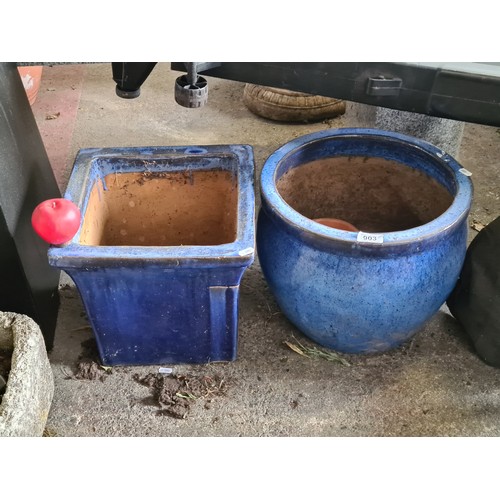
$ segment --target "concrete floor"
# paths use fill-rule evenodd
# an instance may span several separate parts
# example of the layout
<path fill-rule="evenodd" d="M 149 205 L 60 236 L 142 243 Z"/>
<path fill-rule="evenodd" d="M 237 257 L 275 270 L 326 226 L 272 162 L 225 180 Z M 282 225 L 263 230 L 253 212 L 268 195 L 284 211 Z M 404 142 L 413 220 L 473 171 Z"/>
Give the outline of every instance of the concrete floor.
<path fill-rule="evenodd" d="M 462 330 L 444 306 L 407 345 L 386 354 L 366 356 L 344 356 L 350 366 L 319 359 L 308 359 L 293 352 L 283 342 L 288 341 L 314 346 L 282 316 L 263 279 L 257 259 L 245 275 L 241 284 L 238 359 L 234 362 L 195 366 L 173 366 L 174 374 L 220 376 L 229 384 L 226 396 L 196 400 L 185 420 L 157 414 L 149 389 L 133 378 L 158 373 L 158 366 L 116 367 L 100 381 L 73 378 L 83 343 L 92 337 L 77 290 L 65 275 L 62 282 L 70 285 L 61 291 L 61 304 L 54 348 L 49 356 L 55 378 L 55 394 L 47 424 L 47 434 L 61 436 L 500 436 L 500 371 L 481 362 Z M 116 97 L 110 64 L 45 67 L 39 97 L 33 108 L 61 189 L 65 187 L 77 150 L 85 147 L 226 144 L 251 144 L 255 150 L 256 180 L 266 158 L 279 146 L 298 136 L 321 129 L 367 125 L 368 107 L 349 102 L 345 116 L 314 124 L 281 124 L 256 117 L 242 104 L 243 83 L 211 79 L 208 105 L 201 109 L 184 109 L 175 103 L 173 93 L 177 73 L 170 71 L 168 63 L 158 65 L 143 86 L 140 99 L 124 100 Z M 500 212 L 500 133 L 495 128 L 466 123 L 458 159 L 473 175 L 475 198 L 470 218 L 471 226 L 492 221 Z M 470 240 L 477 234 L 471 227 Z"/>

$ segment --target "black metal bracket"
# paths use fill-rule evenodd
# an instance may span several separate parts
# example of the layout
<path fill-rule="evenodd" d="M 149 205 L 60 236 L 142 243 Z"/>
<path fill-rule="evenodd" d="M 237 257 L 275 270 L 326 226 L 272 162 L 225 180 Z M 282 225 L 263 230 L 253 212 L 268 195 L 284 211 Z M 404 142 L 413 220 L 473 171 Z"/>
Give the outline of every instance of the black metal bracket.
<path fill-rule="evenodd" d="M 206 76 L 281 88 L 341 99 L 360 103 L 461 121 L 487 125 L 500 126 L 500 63 L 401 63 L 379 62 L 326 63 L 248 62 L 227 62 L 206 70 L 199 68 L 199 72 Z M 171 70 L 185 71 L 184 63 L 171 63 Z"/>
<path fill-rule="evenodd" d="M 58 290 L 60 271 L 50 266 L 47 257 L 48 245 L 36 235 L 31 225 L 31 215 L 35 207 L 44 200 L 61 196 L 47 154 L 15 63 L 0 63 L 0 167 L 2 174 L 2 180 L 0 184 L 0 310 L 25 314 L 33 319 L 40 327 L 48 350 L 52 349 L 58 312 L 59 300 Z"/>
<path fill-rule="evenodd" d="M 395 96 L 399 95 L 402 87 L 402 79 L 398 78 L 386 78 L 381 76 L 379 77 L 369 77 L 367 80 L 367 87 L 366 92 L 368 95 L 379 96 Z"/>
<path fill-rule="evenodd" d="M 157 64 L 156 62 L 135 62 L 131 63 L 123 62 L 112 62 L 112 69 L 113 79 L 116 84 L 116 93 L 119 97 L 127 99 L 136 98 L 140 96 L 140 89 L 142 85 Z"/>

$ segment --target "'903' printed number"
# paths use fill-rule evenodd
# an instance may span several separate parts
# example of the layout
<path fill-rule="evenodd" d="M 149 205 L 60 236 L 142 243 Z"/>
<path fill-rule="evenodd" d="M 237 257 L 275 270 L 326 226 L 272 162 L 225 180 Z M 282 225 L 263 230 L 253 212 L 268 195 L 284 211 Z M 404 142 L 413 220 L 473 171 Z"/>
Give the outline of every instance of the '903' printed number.
<path fill-rule="evenodd" d="M 384 238 L 383 234 L 379 234 L 365 233 L 360 231 L 357 236 L 357 241 L 360 242 L 365 243 L 382 244 L 384 240 Z"/>

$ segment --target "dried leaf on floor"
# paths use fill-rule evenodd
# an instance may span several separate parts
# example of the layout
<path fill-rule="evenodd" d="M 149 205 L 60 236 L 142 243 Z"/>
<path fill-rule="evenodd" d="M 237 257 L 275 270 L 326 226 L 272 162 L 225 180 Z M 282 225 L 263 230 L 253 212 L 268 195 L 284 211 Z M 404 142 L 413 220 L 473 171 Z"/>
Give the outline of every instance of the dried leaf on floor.
<path fill-rule="evenodd" d="M 474 218 L 470 226 L 473 229 L 478 232 L 485 228 L 485 224 L 475 219 Z"/>
<path fill-rule="evenodd" d="M 350 366 L 349 362 L 333 351 L 328 350 L 324 349 L 320 349 L 316 347 L 309 347 L 302 345 L 298 340 L 294 339 L 297 343 L 297 345 L 287 341 L 284 341 L 284 344 L 288 346 L 292 350 L 298 354 L 307 357 L 311 359 L 323 359 L 327 360 L 331 362 L 335 362 L 340 363 L 346 366 Z"/>
<path fill-rule="evenodd" d="M 299 354 L 303 356 L 308 357 L 303 350 L 296 345 L 291 343 L 287 341 L 284 341 L 284 344 L 288 346 L 290 349 Z"/>
<path fill-rule="evenodd" d="M 58 112 L 57 113 L 51 114 L 47 114 L 45 118 L 47 120 L 52 120 L 57 119 L 60 115 L 62 113 Z"/>

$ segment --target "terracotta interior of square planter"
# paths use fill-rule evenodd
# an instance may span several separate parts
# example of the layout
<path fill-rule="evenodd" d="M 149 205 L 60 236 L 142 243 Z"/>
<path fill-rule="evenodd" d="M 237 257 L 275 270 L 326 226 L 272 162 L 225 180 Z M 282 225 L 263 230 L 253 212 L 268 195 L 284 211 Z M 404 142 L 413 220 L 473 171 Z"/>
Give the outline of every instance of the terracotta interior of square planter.
<path fill-rule="evenodd" d="M 372 157 L 349 157 L 328 158 L 305 163 L 288 171 L 278 180 L 277 187 L 284 200 L 299 213 L 311 219 L 328 217 L 347 221 L 362 231 L 371 232 L 381 232 L 400 231 L 419 226 L 431 221 L 446 211 L 453 201 L 452 195 L 439 183 L 424 172 L 411 168 L 395 161 Z"/>
<path fill-rule="evenodd" d="M 194 170 L 173 172 L 135 172 L 110 174 L 93 186 L 85 213 L 79 242 L 84 245 L 103 246 L 151 246 L 216 245 L 234 242 L 237 235 L 237 206 L 238 196 L 236 176 L 229 171 L 221 170 Z"/>

